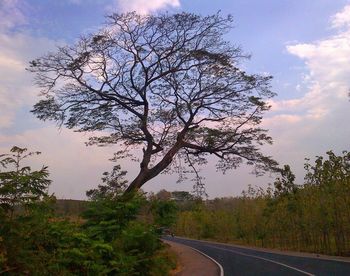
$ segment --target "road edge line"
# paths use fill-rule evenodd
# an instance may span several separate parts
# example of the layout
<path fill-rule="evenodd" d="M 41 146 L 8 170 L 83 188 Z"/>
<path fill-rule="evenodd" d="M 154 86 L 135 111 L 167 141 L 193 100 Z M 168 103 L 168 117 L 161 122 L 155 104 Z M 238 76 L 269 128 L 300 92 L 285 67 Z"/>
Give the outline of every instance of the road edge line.
<path fill-rule="evenodd" d="M 208 245 L 208 247 L 209 247 L 221 250 L 232 252 L 232 253 L 244 256 L 258 259 L 263 260 L 267 262 L 275 263 L 275 264 L 286 267 L 292 270 L 294 270 L 306 275 L 311 276 L 315 276 L 315 274 L 310 273 L 306 271 L 300 269 L 296 267 L 294 267 L 290 265 L 270 259 L 245 253 L 237 251 L 231 249 L 221 248 L 216 246 Z"/>
<path fill-rule="evenodd" d="M 195 251 L 201 254 L 215 263 L 219 268 L 220 272 L 220 276 L 224 276 L 224 271 L 222 265 L 219 263 L 214 259 L 201 251 L 197 249 L 192 247 L 193 246 L 185 245 L 187 246 L 194 250 Z"/>
<path fill-rule="evenodd" d="M 226 243 L 217 241 L 201 239 L 197 239 L 180 236 L 175 236 L 176 238 L 193 241 L 198 241 L 205 242 L 211 244 L 230 246 L 236 247 L 249 250 L 257 251 L 270 254 L 274 254 L 287 256 L 301 258 L 307 258 L 324 261 L 331 261 L 345 263 L 350 263 L 350 259 L 341 259 L 344 258 L 348 258 L 348 257 L 328 255 L 324 255 L 320 253 L 316 253 L 300 251 L 287 251 L 275 248 L 269 248 L 257 247 L 232 243 Z M 299 254 L 306 254 L 306 256 L 302 256 Z"/>

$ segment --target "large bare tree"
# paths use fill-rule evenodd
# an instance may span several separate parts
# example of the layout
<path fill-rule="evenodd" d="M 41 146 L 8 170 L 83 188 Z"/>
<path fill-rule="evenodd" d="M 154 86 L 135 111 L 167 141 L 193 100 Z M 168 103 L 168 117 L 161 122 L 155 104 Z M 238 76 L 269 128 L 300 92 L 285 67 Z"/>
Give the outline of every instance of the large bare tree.
<path fill-rule="evenodd" d="M 187 13 L 155 15 L 139 15 L 134 13 L 108 15 L 106 25 L 97 33 L 81 37 L 78 42 L 71 46 L 59 47 L 56 52 L 50 53 L 31 62 L 29 70 L 35 73 L 37 85 L 41 86 L 43 98 L 34 107 L 33 111 L 39 119 L 56 121 L 61 125 L 83 132 L 94 132 L 94 136 L 90 138 L 89 144 L 119 144 L 119 154 L 131 154 L 130 148 L 142 148 L 139 172 L 127 188 L 126 193 L 135 191 L 160 173 L 174 168 L 180 173 L 192 171 L 199 178 L 197 167 L 207 162 L 208 155 L 214 155 L 218 158 L 217 169 L 224 170 L 235 168 L 244 161 L 262 170 L 277 164 L 270 158 L 261 153 L 260 146 L 273 141 L 260 126 L 263 112 L 269 109 L 266 100 L 275 95 L 270 90 L 270 76 L 250 74 L 239 68 L 241 60 L 248 58 L 240 48 L 225 40 L 224 36 L 232 27 L 232 17 L 221 17 L 220 13 L 205 17 Z"/>

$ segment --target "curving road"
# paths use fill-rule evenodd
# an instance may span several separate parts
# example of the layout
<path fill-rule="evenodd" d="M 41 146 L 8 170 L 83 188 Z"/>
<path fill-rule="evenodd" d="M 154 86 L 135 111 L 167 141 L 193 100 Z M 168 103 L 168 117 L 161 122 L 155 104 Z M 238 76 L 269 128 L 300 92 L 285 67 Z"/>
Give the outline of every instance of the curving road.
<path fill-rule="evenodd" d="M 304 257 L 281 254 L 239 247 L 231 245 L 194 240 L 167 236 L 164 239 L 190 246 L 204 253 L 212 258 L 222 265 L 225 276 L 244 275 L 329 275 L 350 275 L 350 262 L 346 261 L 321 259 L 316 257 Z"/>

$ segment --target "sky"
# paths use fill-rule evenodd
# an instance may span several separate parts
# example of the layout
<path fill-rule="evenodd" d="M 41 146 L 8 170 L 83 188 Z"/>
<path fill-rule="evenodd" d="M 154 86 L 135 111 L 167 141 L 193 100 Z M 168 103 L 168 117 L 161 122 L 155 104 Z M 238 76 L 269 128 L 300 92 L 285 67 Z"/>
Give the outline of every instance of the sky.
<path fill-rule="evenodd" d="M 109 171 L 113 165 L 109 160 L 118 149 L 114 147 L 85 147 L 88 135 L 63 128 L 59 129 L 53 122 L 41 122 L 29 112 L 39 99 L 39 89 L 33 85 L 33 76 L 25 70 L 30 60 L 41 56 L 61 45 L 74 43 L 80 35 L 96 31 L 105 21 L 105 15 L 115 12 L 136 11 L 143 14 L 163 12 L 190 12 L 204 15 L 216 13 L 220 9 L 223 15 L 232 14 L 235 26 L 225 38 L 253 56 L 241 66 L 250 73 L 269 74 L 273 76 L 272 90 L 278 94 L 270 103 L 272 107 L 263 119 L 263 127 L 267 128 L 274 141 L 273 146 L 264 146 L 263 152 L 272 156 L 282 165 L 289 164 L 296 175 L 298 183 L 302 183 L 305 172 L 303 168 L 304 159 L 324 155 L 330 149 L 338 154 L 349 149 L 350 128 L 349 124 L 350 112 L 349 92 L 350 82 L 350 1 L 340 0 L 215 0 L 59 0 L 0 0 L 0 153 L 6 153 L 14 145 L 42 152 L 40 156 L 34 158 L 29 162 L 35 170 L 48 164 L 53 182 L 49 190 L 59 198 L 84 199 L 86 190 L 98 186 L 103 171 Z M 245 166 L 224 175 L 216 171 L 213 159 L 202 170 L 209 198 L 239 195 L 250 184 L 265 187 L 273 181 L 273 176 L 256 177 L 250 173 L 251 168 Z M 156 192 L 162 189 L 192 191 L 192 182 L 176 183 L 177 175 L 161 175 L 145 185 L 143 190 Z M 130 180 L 137 174 L 138 164 L 122 159 L 121 166 L 126 169 Z"/>

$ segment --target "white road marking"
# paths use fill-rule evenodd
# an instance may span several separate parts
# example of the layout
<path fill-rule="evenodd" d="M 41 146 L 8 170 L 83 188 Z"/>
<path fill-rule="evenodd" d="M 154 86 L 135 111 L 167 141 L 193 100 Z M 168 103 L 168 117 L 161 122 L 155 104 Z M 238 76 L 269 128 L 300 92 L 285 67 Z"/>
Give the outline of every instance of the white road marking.
<path fill-rule="evenodd" d="M 206 246 L 217 249 L 231 252 L 237 254 L 245 256 L 254 258 L 259 259 L 277 264 L 288 268 L 299 272 L 303 274 L 311 276 L 315 276 L 315 275 L 305 271 L 299 269 L 295 267 L 290 266 L 283 263 L 282 263 L 269 259 L 257 256 L 244 253 L 236 251 L 235 250 L 222 248 L 210 245 L 206 245 Z"/>
<path fill-rule="evenodd" d="M 220 276 L 224 276 L 224 272 L 223 268 L 220 263 L 219 263 L 214 259 L 201 251 L 197 249 L 187 245 L 187 246 L 201 254 L 206 257 L 213 261 L 219 268 L 220 270 Z"/>

